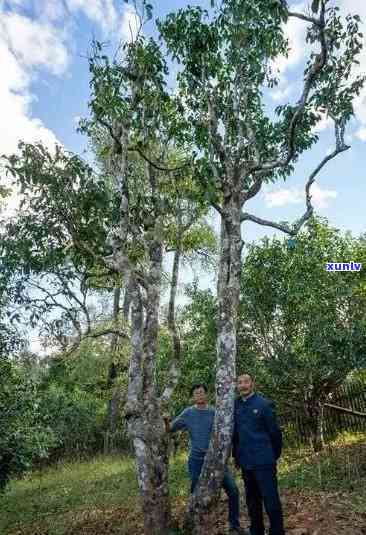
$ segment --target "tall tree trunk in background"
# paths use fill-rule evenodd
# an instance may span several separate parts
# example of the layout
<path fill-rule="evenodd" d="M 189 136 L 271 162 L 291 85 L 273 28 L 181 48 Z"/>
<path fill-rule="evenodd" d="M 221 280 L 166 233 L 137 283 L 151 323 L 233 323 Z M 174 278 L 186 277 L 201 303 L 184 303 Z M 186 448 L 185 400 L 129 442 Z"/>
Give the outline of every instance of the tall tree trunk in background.
<path fill-rule="evenodd" d="M 172 340 L 173 348 L 173 357 L 172 357 L 168 374 L 168 380 L 165 388 L 160 398 L 160 401 L 163 412 L 178 382 L 180 375 L 181 341 L 177 330 L 175 318 L 175 302 L 178 284 L 180 259 L 182 254 L 181 245 L 181 234 L 178 238 L 173 260 L 172 277 L 171 281 L 167 323 Z M 176 439 L 175 434 L 173 440 Z M 176 450 L 176 446 L 174 446 L 175 452 Z"/>
<path fill-rule="evenodd" d="M 205 531 L 205 516 L 217 503 L 222 482 L 224 470 L 231 448 L 233 422 L 232 418 L 235 389 L 235 373 L 237 338 L 237 321 L 240 291 L 241 259 L 242 246 L 240 216 L 241 210 L 240 194 L 234 192 L 226 196 L 222 211 L 221 228 L 221 243 L 218 284 L 217 360 L 216 389 L 216 410 L 213 430 L 209 450 L 206 456 L 200 479 L 194 494 L 191 499 L 185 521 L 186 528 L 191 529 L 194 535 L 204 535 Z"/>
<path fill-rule="evenodd" d="M 119 392 L 115 385 L 118 374 L 118 366 L 115 361 L 115 355 L 118 343 L 118 336 L 117 332 L 113 332 L 111 337 L 110 348 L 110 352 L 112 359 L 108 371 L 107 386 L 111 393 L 111 396 L 107 403 L 107 427 L 104 440 L 104 453 L 107 454 L 114 450 L 114 436 L 116 432 L 118 415 Z M 112 317 L 113 325 L 116 329 L 118 319 L 121 290 L 120 286 L 114 289 L 113 304 L 113 310 Z"/>
<path fill-rule="evenodd" d="M 109 402 L 109 413 L 108 411 L 109 429 L 112 435 L 112 439 L 113 441 L 113 436 L 116 432 L 117 428 L 117 423 L 119 415 L 119 405 L 121 401 L 121 395 L 120 388 L 115 386 L 112 391 L 112 396 Z M 125 323 L 127 324 L 129 316 L 131 300 L 131 286 L 130 282 L 127 282 L 124 292 L 123 306 L 122 310 Z M 113 320 L 115 324 L 117 322 L 120 309 L 120 304 L 121 288 L 116 288 L 114 292 Z M 111 352 L 112 356 L 116 352 L 118 343 L 118 334 L 114 333 L 112 336 L 111 345 Z M 113 387 L 120 371 L 119 367 L 113 360 L 110 371 L 115 370 L 113 382 L 109 387 Z"/>
<path fill-rule="evenodd" d="M 322 403 L 318 401 L 309 400 L 305 405 L 307 414 L 308 428 L 310 432 L 310 443 L 312 448 L 314 452 L 318 452 L 322 451 L 325 445 L 324 436 L 324 408 Z"/>
<path fill-rule="evenodd" d="M 127 281 L 127 282 L 124 295 L 123 304 L 122 311 L 123 309 L 123 317 L 125 322 L 128 324 L 130 311 L 132 294 L 132 289 L 133 289 L 131 281 Z"/>

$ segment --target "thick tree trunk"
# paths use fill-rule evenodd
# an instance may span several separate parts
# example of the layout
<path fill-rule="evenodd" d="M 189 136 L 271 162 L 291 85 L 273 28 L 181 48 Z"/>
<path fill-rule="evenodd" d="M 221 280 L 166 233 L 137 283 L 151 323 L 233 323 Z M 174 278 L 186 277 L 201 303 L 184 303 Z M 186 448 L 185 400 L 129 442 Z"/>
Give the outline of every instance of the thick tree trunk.
<path fill-rule="evenodd" d="M 115 147 L 112 153 L 116 160 L 115 170 L 116 186 L 120 195 L 120 225 L 111 231 L 110 240 L 114 254 L 106 258 L 107 263 L 122 275 L 129 287 L 124 309 L 125 317 L 128 317 L 128 309 L 131 309 L 131 351 L 127 399 L 124 410 L 129 435 L 134 448 L 140 494 L 144 519 L 144 535 L 164 535 L 169 533 L 171 521 L 168 480 L 168 442 L 156 387 L 156 358 L 159 329 L 159 314 L 162 270 L 162 214 L 156 180 L 152 166 L 146 162 L 145 168 L 147 185 L 150 191 L 153 215 L 153 223 L 149 229 L 149 233 L 140 231 L 140 223 L 135 227 L 129 203 L 130 195 L 128 178 L 128 150 L 131 122 L 134 109 L 132 105 L 131 112 L 121 121 L 116 120 L 113 126 Z M 126 245 L 129 236 L 140 241 L 144 249 L 143 263 L 133 261 Z M 138 85 L 132 85 L 132 101 L 134 105 Z"/>
<path fill-rule="evenodd" d="M 233 407 L 235 391 L 235 371 L 237 343 L 237 320 L 239 303 L 240 287 L 242 241 L 241 236 L 240 213 L 241 205 L 239 197 L 233 194 L 223 207 L 223 215 L 221 223 L 221 245 L 218 282 L 218 313 L 216 395 L 216 409 L 214 425 L 209 450 L 206 456 L 200 479 L 195 492 L 190 501 L 185 523 L 186 527 L 195 535 L 201 535 L 205 533 L 205 515 L 216 506 L 219 497 L 225 465 L 231 450 L 233 419 Z"/>
<path fill-rule="evenodd" d="M 162 420 L 158 414 L 153 421 L 149 421 L 142 419 L 134 424 L 135 428 L 132 433 L 134 437 L 133 443 L 135 452 L 139 488 L 144 520 L 144 531 L 145 535 L 165 535 L 169 533 L 171 526 L 171 513 L 169 497 L 168 476 L 168 443 Z"/>
<path fill-rule="evenodd" d="M 171 527 L 171 516 L 168 481 L 168 441 L 158 399 L 155 378 L 156 357 L 159 325 L 158 318 L 162 265 L 162 251 L 161 244 L 155 242 L 151 244 L 149 253 L 151 262 L 146 292 L 145 315 L 143 309 L 141 292 L 137 282 L 134 286 L 132 293 L 132 311 L 131 315 L 132 339 L 132 351 L 129 375 L 128 399 L 125 409 L 129 433 L 134 447 L 139 487 L 144 519 L 144 534 L 149 535 L 163 535 L 168 534 Z"/>

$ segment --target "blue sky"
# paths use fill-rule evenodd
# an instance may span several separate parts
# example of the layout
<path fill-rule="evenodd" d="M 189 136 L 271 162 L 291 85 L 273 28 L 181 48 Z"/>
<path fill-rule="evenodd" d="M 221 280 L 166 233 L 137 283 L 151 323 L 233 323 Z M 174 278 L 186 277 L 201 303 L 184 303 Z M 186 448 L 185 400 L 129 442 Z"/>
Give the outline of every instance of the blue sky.
<path fill-rule="evenodd" d="M 78 118 L 86 115 L 89 95 L 89 77 L 86 56 L 93 36 L 109 43 L 112 54 L 121 40 L 129 39 L 129 22 L 133 32 L 136 25 L 135 13 L 131 5 L 119 0 L 0 0 L 0 62 L 2 69 L 0 84 L 0 153 L 15 152 L 18 139 L 33 141 L 40 139 L 50 146 L 57 140 L 68 150 L 81 153 L 86 147 L 86 139 L 75 132 Z M 314 203 L 317 213 L 328 218 L 333 225 L 344 230 L 350 230 L 356 235 L 366 231 L 364 212 L 366 193 L 365 167 L 366 129 L 366 88 L 356 103 L 356 117 L 348 127 L 346 140 L 353 148 L 329 163 L 319 176 L 312 190 Z M 247 210 L 265 219 L 293 221 L 304 212 L 304 185 L 308 175 L 334 145 L 332 128 L 324 118 L 319 132 L 321 140 L 315 149 L 302 157 L 293 176 L 284 183 L 266 188 L 247 206 Z M 299 82 L 308 50 L 303 39 L 305 23 L 293 18 L 286 29 L 292 48 L 289 59 L 281 58 L 276 65 L 280 71 L 281 82 L 279 87 L 267 103 L 274 106 L 290 100 L 295 101 L 299 94 Z M 150 0 L 154 7 L 154 19 L 189 4 L 208 8 L 210 1 L 162 0 Z M 271 229 L 246 222 L 243 231 L 244 241 L 251 241 L 272 233 Z M 358 13 L 366 20 L 366 3 L 359 0 L 333 0 L 344 11 Z M 307 11 L 310 2 L 292 2 L 295 10 Z M 361 69 L 366 72 L 366 50 L 361 57 Z M 154 34 L 154 24 L 150 23 L 144 32 Z M 15 206 L 15 197 L 9 205 L 9 209 Z M 201 282 L 208 284 L 211 279 L 206 277 Z M 187 271 L 183 280 L 190 280 Z M 366 35 L 366 24 L 362 26 Z"/>

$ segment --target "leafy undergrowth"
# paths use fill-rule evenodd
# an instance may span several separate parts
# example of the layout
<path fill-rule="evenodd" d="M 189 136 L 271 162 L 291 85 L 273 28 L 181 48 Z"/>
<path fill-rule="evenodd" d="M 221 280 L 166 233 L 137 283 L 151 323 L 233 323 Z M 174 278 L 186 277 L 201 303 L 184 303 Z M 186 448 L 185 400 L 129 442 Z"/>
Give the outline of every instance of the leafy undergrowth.
<path fill-rule="evenodd" d="M 41 475 L 31 474 L 28 478 L 13 482 L 0 500 L 0 533 L 6 535 L 90 535 L 94 534 L 123 535 L 139 535 L 143 533 L 142 518 L 137 496 L 137 485 L 133 462 L 129 459 L 122 459 L 115 457 L 102 457 L 89 462 L 64 464 L 49 469 Z M 321 454 L 315 455 L 306 450 L 286 452 L 280 466 L 279 475 L 282 501 L 285 514 L 286 531 L 287 535 L 366 535 L 366 435 L 348 436 L 343 435 Z M 179 524 L 182 520 L 188 493 L 188 484 L 184 455 L 178 455 L 172 462 L 170 475 L 173 515 Z M 212 535 L 226 534 L 227 507 L 226 496 L 222 493 L 220 506 L 207 523 L 207 534 Z M 241 492 L 242 508 L 242 525 L 247 526 L 248 522 L 245 511 L 242 483 L 238 476 L 237 481 Z"/>

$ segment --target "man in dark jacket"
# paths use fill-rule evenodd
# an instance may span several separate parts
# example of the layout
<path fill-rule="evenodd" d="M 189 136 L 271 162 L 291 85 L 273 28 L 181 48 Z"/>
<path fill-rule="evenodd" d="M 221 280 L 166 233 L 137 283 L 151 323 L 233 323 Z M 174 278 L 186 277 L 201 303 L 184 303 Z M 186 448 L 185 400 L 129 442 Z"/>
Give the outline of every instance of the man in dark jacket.
<path fill-rule="evenodd" d="M 246 492 L 246 501 L 251 524 L 250 531 L 252 535 L 265 535 L 263 517 L 263 503 L 270 522 L 270 535 L 284 535 L 282 508 L 278 492 L 277 481 L 276 463 L 281 454 L 282 444 L 282 434 L 275 417 L 271 402 L 254 392 L 254 382 L 252 377 L 246 373 L 237 377 L 237 387 L 239 394 L 239 398 L 235 400 L 234 415 L 233 454 L 236 466 L 241 470 Z"/>

